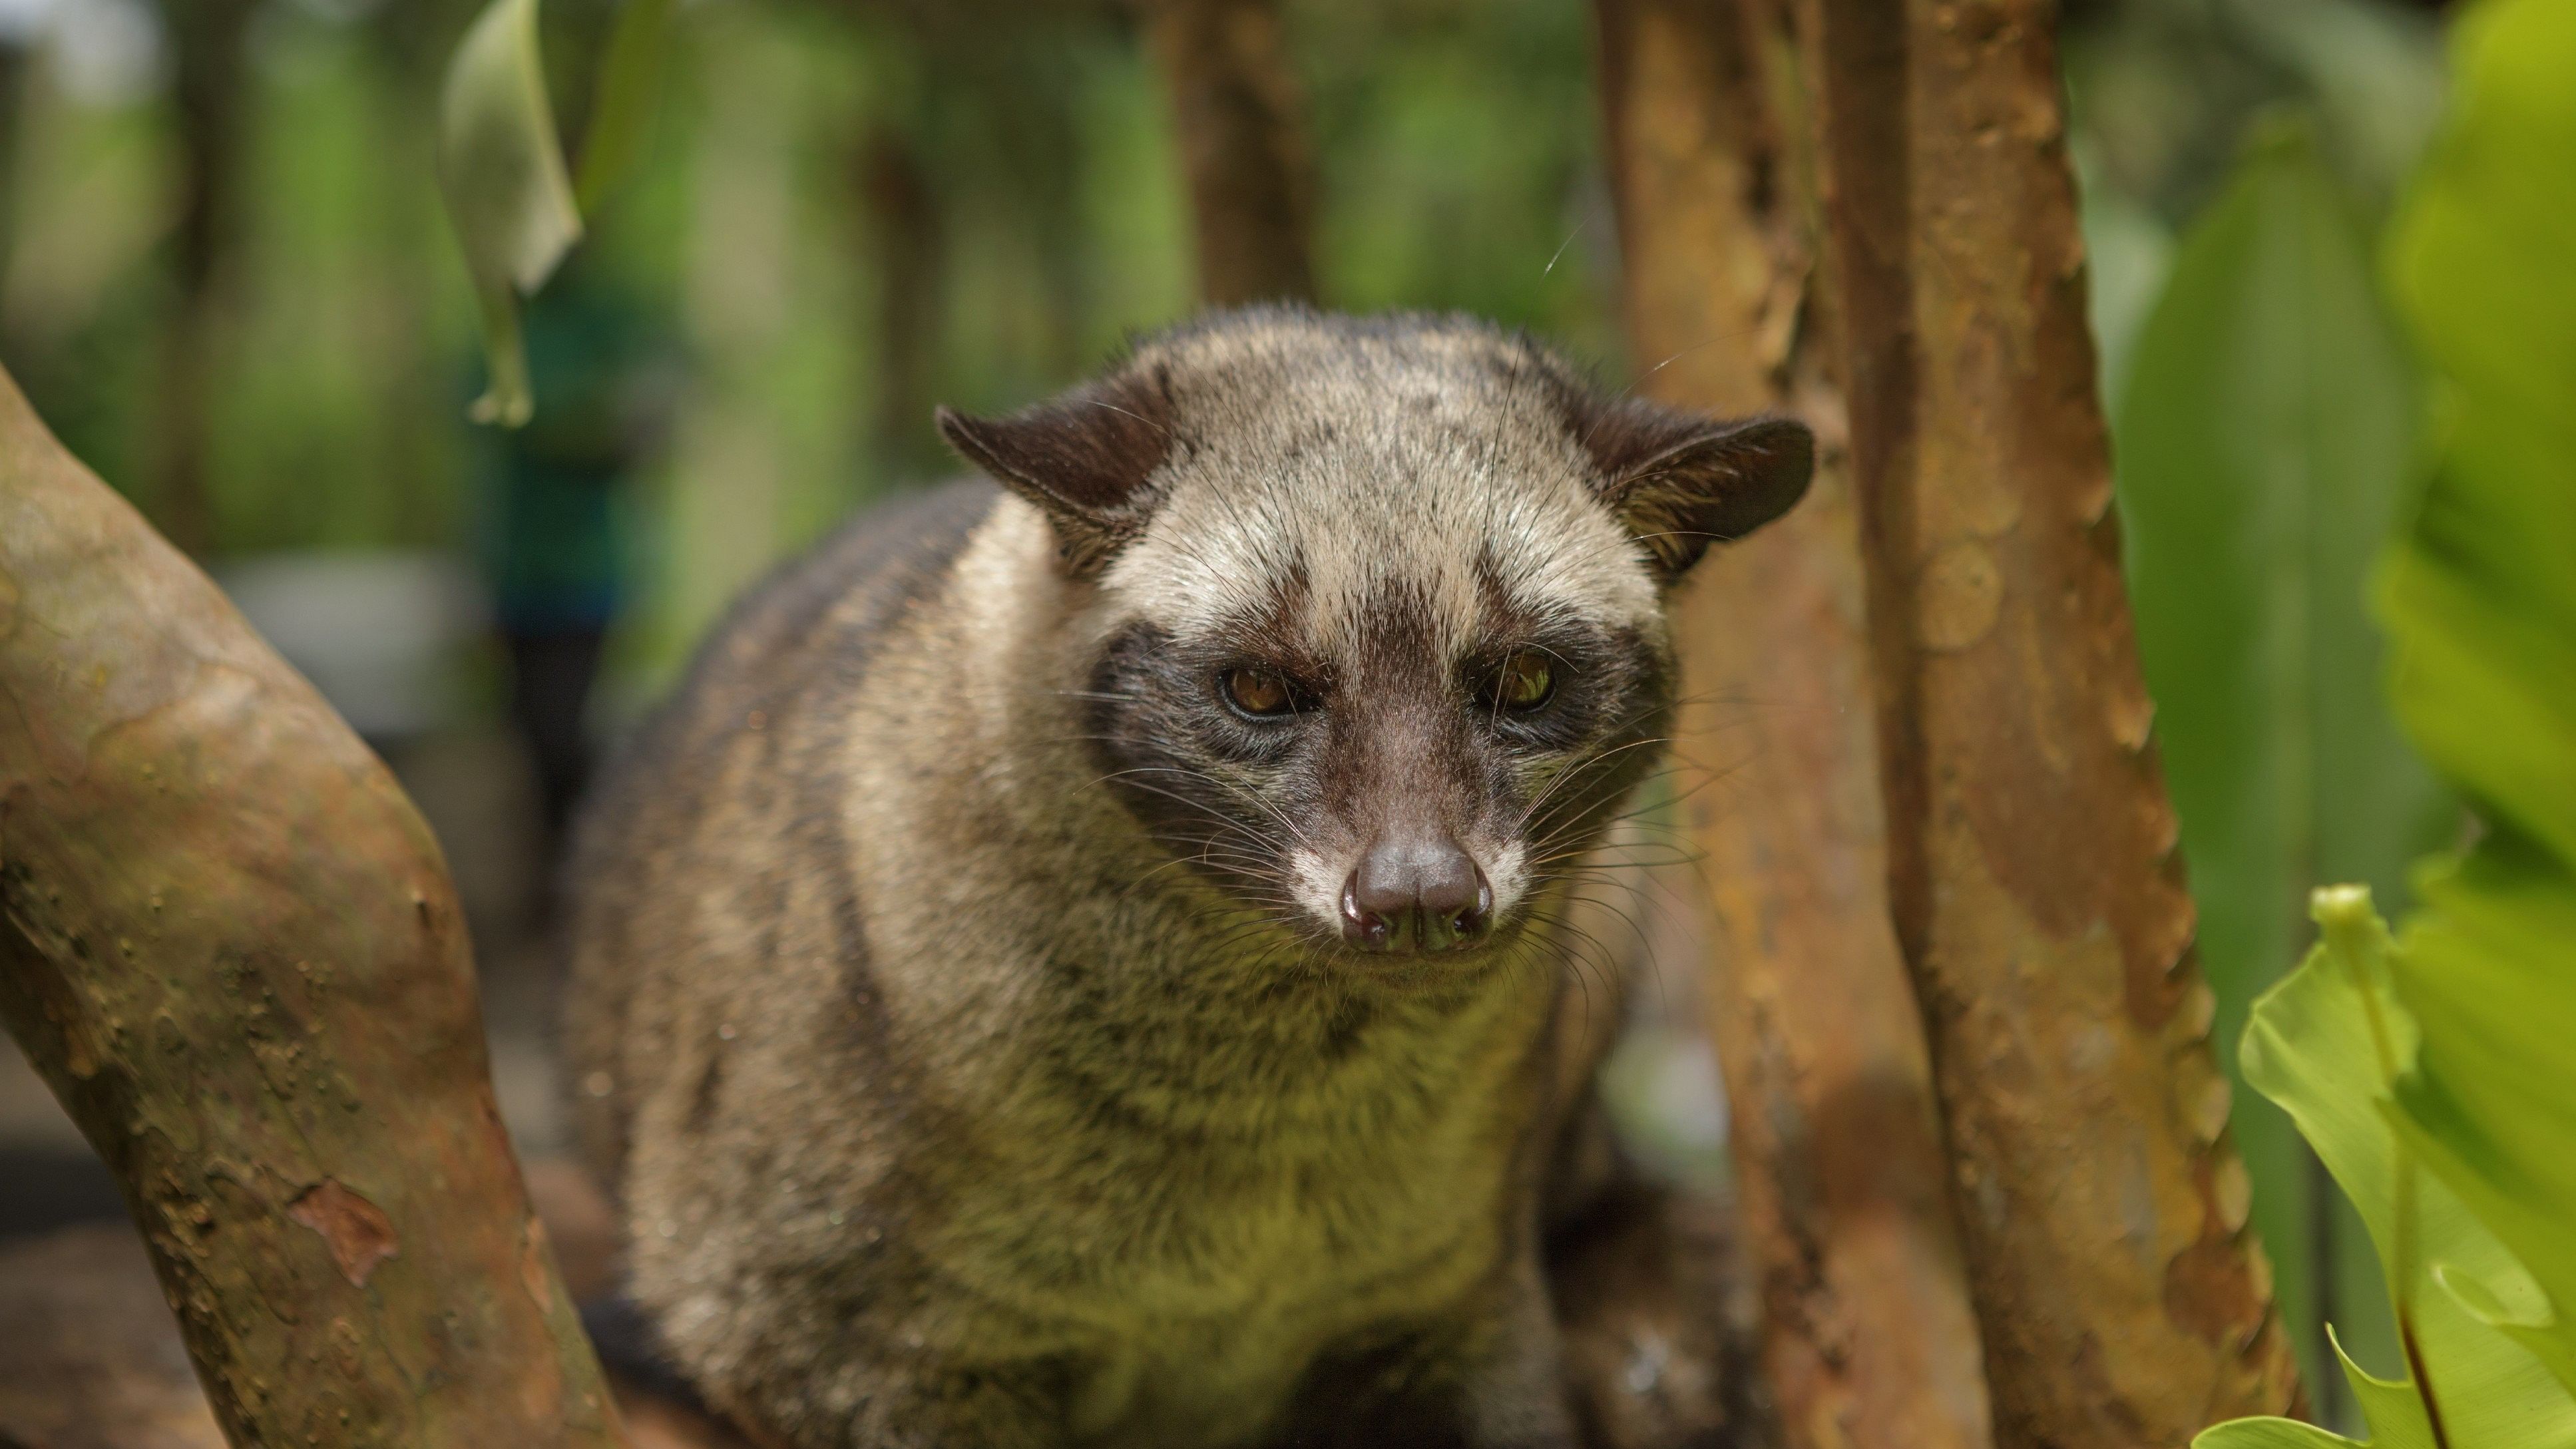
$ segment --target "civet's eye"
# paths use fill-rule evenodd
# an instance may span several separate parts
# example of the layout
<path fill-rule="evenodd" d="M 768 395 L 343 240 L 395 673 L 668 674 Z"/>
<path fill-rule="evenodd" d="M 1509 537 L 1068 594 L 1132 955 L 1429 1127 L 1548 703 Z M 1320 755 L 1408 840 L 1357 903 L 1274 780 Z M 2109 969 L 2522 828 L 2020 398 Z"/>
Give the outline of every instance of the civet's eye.
<path fill-rule="evenodd" d="M 1235 668 L 1226 671 L 1221 678 L 1221 689 L 1228 703 L 1245 715 L 1260 718 L 1276 717 L 1292 713 L 1295 701 L 1290 687 L 1282 677 L 1269 671 L 1249 668 Z"/>
<path fill-rule="evenodd" d="M 1522 650 L 1511 655 L 1497 673 L 1493 686 L 1495 702 L 1501 709 L 1516 713 L 1534 711 L 1546 705 L 1553 695 L 1555 683 L 1551 666 L 1546 657 L 1536 651 Z"/>

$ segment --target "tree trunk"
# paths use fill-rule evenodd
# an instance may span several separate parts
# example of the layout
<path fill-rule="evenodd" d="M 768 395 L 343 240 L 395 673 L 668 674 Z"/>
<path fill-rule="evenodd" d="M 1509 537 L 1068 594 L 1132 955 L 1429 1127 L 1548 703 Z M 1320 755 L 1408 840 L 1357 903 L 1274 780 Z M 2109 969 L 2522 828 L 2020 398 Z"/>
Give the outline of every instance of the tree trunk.
<path fill-rule="evenodd" d="M 25 44 L 0 39 L 0 291 L 4 291 L 20 228 L 17 205 L 19 161 L 27 128 L 24 124 L 27 107 L 28 80 L 33 70 L 33 51 Z"/>
<path fill-rule="evenodd" d="M 1836 284 L 1877 693 L 1893 916 L 1928 1027 L 2001 1446 L 2170 1449 L 2216 1418 L 2289 1409 L 2299 1401 L 2295 1362 L 2271 1309 L 2269 1270 L 2247 1227 L 2248 1180 L 2224 1135 L 2229 1095 L 2206 1043 L 2213 1003 L 2192 955 L 2193 925 L 2123 591 L 2053 33 L 2046 0 L 1798 0 L 1821 122 L 1824 217 Z"/>
<path fill-rule="evenodd" d="M 857 143 L 853 167 L 857 191 L 873 235 L 875 272 L 871 316 L 862 334 L 872 338 L 876 373 L 875 439 L 880 458 L 907 479 L 931 474 L 950 463 L 933 423 L 944 321 L 945 249 L 939 198 L 911 135 L 895 118 L 877 117 L 869 123 Z"/>
<path fill-rule="evenodd" d="M 4 376 L 0 383 L 0 1016 L 120 1180 L 218 1420 L 236 1445 L 619 1446 L 625 1441 L 523 1188 L 489 1085 L 469 947 L 437 846 L 390 776 L 306 683 L 260 642 L 211 583 L 55 443 Z"/>
<path fill-rule="evenodd" d="M 1626 314 L 1644 390 L 1664 401 L 1726 415 L 1787 408 L 1825 433 L 1817 483 L 1798 510 L 1705 564 L 1675 606 L 1687 702 L 1680 727 L 1681 786 L 1716 908 L 1706 995 L 1732 1109 L 1730 1137 L 1749 1257 L 1758 1265 L 1765 1311 L 1763 1363 L 1787 1449 L 1854 1445 L 1979 1449 L 1991 1442 L 1977 1333 L 1951 1203 L 1923 1031 L 1888 918 L 1855 522 L 1839 428 L 1841 403 L 1811 343 L 1810 179 L 1802 160 L 1803 112 L 1776 82 L 1789 59 L 1783 13 L 1763 0 L 1596 0 L 1612 177 L 1623 247 Z"/>
<path fill-rule="evenodd" d="M 1212 306 L 1268 300 L 1311 300 L 1316 293 L 1309 251 L 1314 187 L 1313 160 L 1303 126 L 1299 90 L 1288 58 L 1276 0 L 1144 0 L 1152 46 L 1171 94 L 1175 128 L 1194 206 L 1201 297 Z"/>
<path fill-rule="evenodd" d="M 223 270 L 235 221 L 231 179 L 243 138 L 247 78 L 246 36 L 253 5 L 244 0 L 180 0 L 162 7 L 173 40 L 179 194 L 173 253 L 174 311 L 161 336 L 157 415 L 151 457 L 151 503 L 167 537 L 191 555 L 203 556 L 213 547 L 215 523 L 208 468 L 213 382 L 220 361 Z"/>

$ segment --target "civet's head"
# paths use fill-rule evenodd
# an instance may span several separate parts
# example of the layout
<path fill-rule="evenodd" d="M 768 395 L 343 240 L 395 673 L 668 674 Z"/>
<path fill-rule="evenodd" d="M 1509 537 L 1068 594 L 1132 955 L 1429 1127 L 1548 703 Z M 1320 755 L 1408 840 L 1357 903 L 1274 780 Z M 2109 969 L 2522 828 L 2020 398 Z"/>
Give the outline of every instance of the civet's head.
<path fill-rule="evenodd" d="M 1318 941 L 1371 952 L 1445 952 L 1509 935 L 1541 887 L 1594 842 L 1657 757 L 1673 695 L 1663 596 L 1709 549 L 1772 520 L 1799 499 L 1811 474 L 1811 434 L 1795 421 L 1719 422 L 1600 393 L 1530 341 L 1464 319 L 1341 317 L 1263 308 L 1219 316 L 1142 344 L 1108 376 L 1006 419 L 940 415 L 952 445 L 1048 516 L 1101 632 L 1086 691 L 1104 771 L 1136 817 L 1178 854 Z"/>

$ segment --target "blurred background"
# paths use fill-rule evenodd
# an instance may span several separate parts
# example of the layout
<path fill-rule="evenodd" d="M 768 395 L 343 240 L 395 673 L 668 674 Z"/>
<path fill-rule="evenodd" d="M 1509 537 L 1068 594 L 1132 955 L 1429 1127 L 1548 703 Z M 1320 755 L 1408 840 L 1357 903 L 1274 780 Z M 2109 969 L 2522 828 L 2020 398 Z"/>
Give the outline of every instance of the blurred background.
<path fill-rule="evenodd" d="M 952 472 L 929 425 L 932 405 L 1007 409 L 1089 371 L 1125 334 L 1185 316 L 1194 300 L 1189 207 L 1166 96 L 1127 7 L 1105 0 L 682 0 L 668 82 L 641 159 L 527 316 L 537 420 L 514 434 L 466 423 L 482 374 L 473 295 L 438 201 L 431 148 L 439 79 L 476 0 L 0 0 L 0 359 L 65 442 L 216 577 L 394 765 L 444 840 L 479 943 L 505 1110 L 528 1151 L 558 1150 L 541 942 L 560 821 L 600 747 L 656 695 L 734 591 L 859 505 Z M 2413 375 L 2374 278 L 2371 241 L 2443 110 L 2442 6 L 2378 0 L 2068 0 L 2065 47 L 2105 385 L 2131 511 L 2155 514 L 2157 478 L 2219 478 L 2249 498 L 2310 496 L 2339 439 L 2381 526 L 2414 484 Z M 1599 149 L 1588 10 L 1581 0 L 1288 0 L 1286 24 L 1320 171 L 1314 267 L 1328 306 L 1461 308 L 1546 334 L 1615 382 L 1658 360 L 1625 357 L 1616 321 L 1618 251 Z M 2335 838 L 2257 845 L 2210 834 L 2185 707 L 2167 738 L 2229 1044 L 2252 992 L 2293 959 L 2299 876 L 2334 866 Z M 2293 1319 L 2382 1314 L 2368 1257 L 2337 1249 L 2336 1212 L 2270 1109 L 2240 1092 L 2239 1120 Z M 1705 1048 L 1671 1022 L 1617 1068 L 1643 1134 L 1682 1171 L 1717 1171 L 1723 1132 Z M 0 1215 L 32 1225 L 110 1192 L 33 1075 L 0 1060 L 0 1145 L 62 1165 L 0 1184 Z M 560 122 L 575 147 L 609 0 L 545 0 L 546 51 Z M 2190 562 L 2142 517 L 2140 628 L 2161 701 L 2190 667 L 2155 601 L 2191 591 Z M 2378 878 L 2391 913 L 2403 898 L 2398 865 L 2451 819 L 2428 793 L 2400 802 L 2377 855 L 2334 873 Z M 2389 1367 L 2384 1332 L 2345 1332 L 2365 1365 Z M 2334 782 L 2305 769 L 2255 786 L 2329 794 Z M 2358 579 L 2331 606 L 2363 619 Z M 1689 912 L 1667 911 L 1652 931 L 1688 932 Z M 2270 851 L 2266 875 L 2228 852 Z"/>

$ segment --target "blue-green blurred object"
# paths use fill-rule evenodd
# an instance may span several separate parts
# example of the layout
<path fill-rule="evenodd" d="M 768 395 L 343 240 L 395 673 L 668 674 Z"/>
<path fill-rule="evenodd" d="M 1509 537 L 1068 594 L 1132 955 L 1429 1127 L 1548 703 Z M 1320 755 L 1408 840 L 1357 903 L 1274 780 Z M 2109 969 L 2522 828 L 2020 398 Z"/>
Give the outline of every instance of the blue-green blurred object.
<path fill-rule="evenodd" d="M 486 478 L 476 554 L 501 626 L 515 630 L 605 626 L 619 613 L 632 583 L 630 496 L 626 492 L 657 423 L 651 371 L 660 342 L 652 313 L 592 266 L 569 264 L 525 309 L 523 324 L 529 373 L 546 401 L 526 425 L 489 439 L 482 451 Z"/>
<path fill-rule="evenodd" d="M 2094 333 L 2101 390 L 2106 407 L 2114 407 L 2124 395 L 2138 339 L 2170 276 L 2176 244 L 2172 229 L 2147 205 L 2108 186 L 2089 180 L 2083 182 L 2081 223 L 2087 251 L 2088 317 Z"/>
<path fill-rule="evenodd" d="M 528 377 L 544 401 L 524 426 L 485 435 L 483 505 L 476 554 L 508 665 L 507 711 L 533 762 L 544 825 L 558 841 L 589 776 L 594 743 L 588 704 L 610 634 L 628 603 L 637 574 L 632 541 L 635 479 L 659 441 L 669 397 L 656 384 L 657 354 L 664 351 L 656 314 L 598 266 L 577 255 L 528 303 L 523 315 Z"/>
<path fill-rule="evenodd" d="M 2110 188 L 2178 225 L 2189 221 L 2223 185 L 2251 119 L 2268 110 L 2290 105 L 2317 117 L 2320 153 L 2337 175 L 2375 213 L 2409 172 L 2440 113 L 2443 83 L 2436 21 L 2421 8 L 2379 0 L 2119 0 L 2070 8 L 2062 48 L 2088 167 L 2087 186 Z"/>

